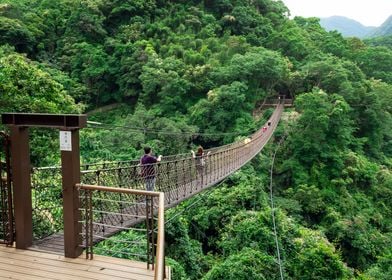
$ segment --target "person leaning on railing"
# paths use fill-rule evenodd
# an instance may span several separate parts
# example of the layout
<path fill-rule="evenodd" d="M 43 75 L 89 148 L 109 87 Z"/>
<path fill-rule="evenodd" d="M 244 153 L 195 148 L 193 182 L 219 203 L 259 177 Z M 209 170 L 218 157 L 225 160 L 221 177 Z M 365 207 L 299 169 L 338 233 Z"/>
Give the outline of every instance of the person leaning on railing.
<path fill-rule="evenodd" d="M 161 161 L 162 157 L 162 154 L 157 157 L 152 156 L 152 150 L 151 148 L 146 146 L 144 149 L 145 154 L 143 156 L 140 160 L 142 176 L 144 178 L 147 192 L 148 191 L 154 191 L 156 176 L 155 168 L 154 164 Z"/>

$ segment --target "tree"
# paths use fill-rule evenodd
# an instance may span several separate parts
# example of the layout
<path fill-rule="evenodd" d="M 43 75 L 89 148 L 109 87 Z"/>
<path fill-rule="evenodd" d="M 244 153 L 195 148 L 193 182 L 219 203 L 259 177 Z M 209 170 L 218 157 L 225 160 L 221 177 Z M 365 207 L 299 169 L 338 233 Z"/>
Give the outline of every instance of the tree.
<path fill-rule="evenodd" d="M 289 71 L 288 62 L 279 53 L 262 48 L 255 48 L 244 54 L 238 54 L 234 55 L 227 66 L 221 68 L 214 74 L 216 78 L 217 83 L 227 83 L 235 81 L 239 81 L 248 85 L 249 89 L 247 93 L 247 100 L 254 102 L 262 97 L 260 89 L 270 92 L 274 87 L 276 85 L 286 79 Z"/>
<path fill-rule="evenodd" d="M 358 103 L 358 98 L 355 92 L 363 87 L 364 75 L 353 63 L 344 61 L 332 56 L 321 55 L 318 59 L 310 61 L 302 67 L 302 71 L 306 74 L 305 82 L 310 88 L 306 89 L 311 91 L 311 87 L 318 87 L 328 93 L 337 93 L 345 97 L 346 100 L 350 103 Z"/>
<path fill-rule="evenodd" d="M 296 108 L 301 114 L 295 127 L 291 134 L 289 139 L 294 158 L 309 168 L 313 165 L 319 165 L 316 169 L 317 171 L 323 164 L 328 164 L 328 173 L 333 176 L 339 176 L 341 170 L 343 166 L 342 156 L 350 146 L 352 142 L 352 135 L 353 131 L 352 122 L 348 115 L 350 108 L 341 96 L 335 94 L 330 96 L 321 91 L 315 91 L 313 92 L 300 95 L 296 100 Z"/>
<path fill-rule="evenodd" d="M 203 256 L 200 243 L 190 238 L 188 232 L 188 225 L 186 220 L 180 217 L 175 217 L 168 225 L 165 236 L 167 241 L 171 244 L 166 250 L 166 254 L 177 260 L 187 273 L 190 277 L 190 279 L 200 279 L 202 275 L 202 271 L 204 263 Z"/>
<path fill-rule="evenodd" d="M 285 55 L 289 57 L 291 61 L 295 61 L 297 65 L 301 61 L 305 60 L 308 55 L 317 50 L 314 44 L 311 40 L 308 32 L 301 28 L 293 21 L 288 21 L 283 25 L 282 30 L 276 31 L 272 33 L 268 40 L 267 44 L 268 48 L 276 50 Z"/>
<path fill-rule="evenodd" d="M 351 279 L 350 272 L 341 260 L 339 256 L 332 245 L 318 234 L 309 230 L 303 229 L 301 232 L 302 237 L 295 240 L 295 249 L 296 253 L 292 262 L 291 261 L 289 270 L 293 273 L 291 276 L 295 279 L 313 280 L 314 279 Z"/>
<path fill-rule="evenodd" d="M 74 9 L 71 14 L 69 19 L 68 19 L 65 31 L 66 41 L 72 40 L 74 42 L 90 42 L 88 43 L 102 42 L 104 38 L 107 34 L 107 32 L 104 28 L 103 23 L 105 18 L 100 9 L 100 5 L 102 1 L 82 0 L 71 4 L 74 4 Z"/>
<path fill-rule="evenodd" d="M 88 95 L 84 96 L 83 99 L 92 105 L 99 106 L 113 100 L 120 101 L 122 98 L 113 94 L 114 88 L 113 90 L 112 78 L 109 69 L 109 57 L 102 47 L 93 45 L 86 43 L 77 43 L 70 46 L 69 53 L 69 66 L 71 70 L 71 77 L 82 82 L 86 85 Z"/>
<path fill-rule="evenodd" d="M 371 80 L 369 90 L 360 96 L 359 106 L 357 108 L 356 113 L 356 117 L 358 125 L 358 129 L 355 136 L 362 138 L 364 145 L 364 149 L 367 154 L 375 158 L 381 158 L 385 155 L 390 154 L 391 148 L 391 143 L 392 136 L 390 128 L 392 124 L 392 110 L 390 106 L 390 103 L 392 99 L 392 92 L 390 86 L 379 81 Z"/>
<path fill-rule="evenodd" d="M 231 219 L 230 223 L 226 226 L 221 235 L 221 241 L 219 242 L 219 246 L 223 251 L 225 256 L 229 256 L 240 252 L 244 248 L 250 246 L 254 249 L 273 256 L 276 249 L 271 229 L 271 213 L 268 211 L 241 211 Z"/>
<path fill-rule="evenodd" d="M 13 53 L 7 54 L 2 54 L 0 49 L 0 105 L 2 112 L 26 112 L 49 113 L 76 113 L 81 111 L 82 107 L 75 104 L 73 98 L 64 90 L 63 86 L 56 81 L 52 79 L 48 72 L 42 70 L 33 62 L 21 55 Z"/>
<path fill-rule="evenodd" d="M 392 49 L 385 47 L 368 47 L 359 51 L 354 59 L 362 70 L 368 77 L 372 77 L 378 79 L 380 79 L 388 83 L 392 83 L 391 64 L 392 66 Z"/>
<path fill-rule="evenodd" d="M 366 271 L 365 275 L 371 279 L 371 280 L 375 279 L 380 280 L 386 280 L 391 278 L 392 276 L 392 254 L 390 253 L 391 254 L 380 257 L 376 264 Z"/>
<path fill-rule="evenodd" d="M 190 84 L 183 76 L 185 72 L 186 66 L 181 60 L 170 57 L 163 60 L 154 55 L 149 58 L 149 62 L 143 66 L 141 75 L 139 77 L 143 87 L 143 91 L 140 97 L 144 104 L 149 105 L 156 103 L 160 105 L 160 110 L 166 114 L 173 114 L 177 111 L 181 112 L 185 112 L 186 99 L 190 88 Z"/>
<path fill-rule="evenodd" d="M 246 248 L 238 253 L 230 256 L 222 262 L 214 266 L 202 279 L 205 280 L 217 280 L 221 279 L 234 280 L 244 280 L 249 279 L 260 280 L 275 279 L 277 276 L 277 266 L 273 258 L 261 252 L 248 248 Z"/>
<path fill-rule="evenodd" d="M 27 26 L 21 20 L 17 19 L 12 19 L 7 17 L 1 16 L 0 12 L 0 44 L 8 44 L 14 46 L 17 51 L 26 53 L 32 51 L 32 46 L 35 42 L 35 38 L 34 38 L 32 33 L 28 30 Z"/>
<path fill-rule="evenodd" d="M 208 93 L 208 99 L 202 99 L 190 109 L 192 123 L 201 128 L 204 128 L 206 132 L 211 132 L 211 133 L 228 131 L 232 131 L 235 124 L 240 118 L 249 119 L 249 104 L 246 99 L 246 95 L 248 88 L 244 83 L 238 82 L 234 82 L 231 84 L 222 86 L 216 89 L 212 90 Z"/>

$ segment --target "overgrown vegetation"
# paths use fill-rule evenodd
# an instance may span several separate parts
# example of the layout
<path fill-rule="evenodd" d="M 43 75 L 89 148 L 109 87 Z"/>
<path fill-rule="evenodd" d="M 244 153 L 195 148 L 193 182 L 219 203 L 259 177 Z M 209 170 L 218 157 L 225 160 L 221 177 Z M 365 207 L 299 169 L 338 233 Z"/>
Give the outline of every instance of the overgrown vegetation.
<path fill-rule="evenodd" d="M 281 1 L 265 0 L 205 1 L 117 0 L 0 0 L 0 111 L 63 113 L 87 112 L 111 104 L 119 104 L 115 109 L 91 114 L 90 119 L 104 124 L 100 129 L 85 129 L 82 133 L 82 161 L 87 162 L 138 158 L 144 143 L 163 155 L 189 151 L 191 145 L 200 144 L 209 147 L 232 142 L 237 135 L 245 135 L 259 126 L 251 113 L 264 98 L 280 93 L 295 98 L 295 112 L 286 113 L 275 137 L 287 136 L 277 155 L 274 171 L 274 186 L 278 231 L 285 279 L 392 279 L 392 273 L 392 128 L 392 59 L 391 38 L 376 38 L 365 42 L 355 38 L 346 39 L 336 32 L 327 32 L 321 28 L 317 18 L 288 18 L 288 10 Z M 279 279 L 271 220 L 271 209 L 268 196 L 270 155 L 276 146 L 273 142 L 252 163 L 225 181 L 224 185 L 202 196 L 201 202 L 191 207 L 199 196 L 168 212 L 168 218 L 185 209 L 182 214 L 173 218 L 167 226 L 167 255 L 175 271 L 173 279 Z M 57 147 L 49 140 L 57 137 L 53 132 L 33 132 L 32 161 L 35 165 L 57 164 Z M 215 134 L 196 138 L 198 132 Z M 118 126 L 109 130 L 105 123 Z"/>

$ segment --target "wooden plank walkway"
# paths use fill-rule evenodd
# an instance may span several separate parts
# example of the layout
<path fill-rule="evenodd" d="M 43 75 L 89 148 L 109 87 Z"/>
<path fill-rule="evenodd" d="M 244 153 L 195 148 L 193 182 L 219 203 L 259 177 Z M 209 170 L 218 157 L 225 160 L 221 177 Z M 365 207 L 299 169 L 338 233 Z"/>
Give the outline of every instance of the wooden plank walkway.
<path fill-rule="evenodd" d="M 139 262 L 95 255 L 93 260 L 87 260 L 84 256 L 75 259 L 67 258 L 59 255 L 29 250 L 22 250 L 11 247 L 0 245 L 0 279 L 26 279 L 36 280 L 40 279 L 67 280 L 81 279 L 114 280 L 126 279 L 135 280 L 150 280 L 154 279 L 154 271 L 146 269 L 146 263 Z M 170 279 L 170 273 L 168 270 L 167 279 Z"/>

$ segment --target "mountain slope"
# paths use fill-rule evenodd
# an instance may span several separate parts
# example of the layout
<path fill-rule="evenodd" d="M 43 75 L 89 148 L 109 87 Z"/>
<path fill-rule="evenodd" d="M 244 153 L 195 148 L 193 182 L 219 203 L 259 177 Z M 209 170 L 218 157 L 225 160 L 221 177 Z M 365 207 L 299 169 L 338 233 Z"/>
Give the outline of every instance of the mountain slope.
<path fill-rule="evenodd" d="M 369 33 L 367 37 L 381 37 L 388 36 L 392 35 L 392 14 L 381 26 L 375 29 Z"/>
<path fill-rule="evenodd" d="M 344 37 L 351 37 L 355 36 L 356 37 L 363 38 L 367 36 L 371 32 L 377 29 L 376 27 L 364 26 L 359 22 L 349 18 L 341 16 L 333 16 L 326 18 L 320 18 L 320 25 L 328 31 L 336 30 L 340 32 Z"/>

